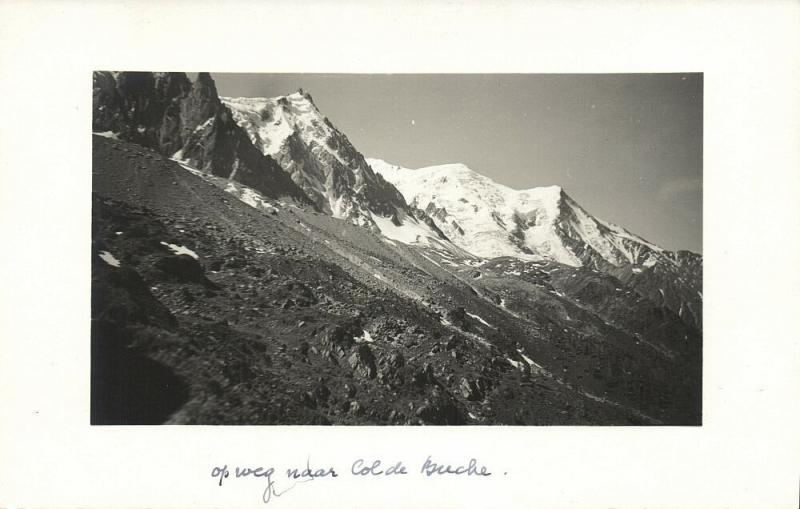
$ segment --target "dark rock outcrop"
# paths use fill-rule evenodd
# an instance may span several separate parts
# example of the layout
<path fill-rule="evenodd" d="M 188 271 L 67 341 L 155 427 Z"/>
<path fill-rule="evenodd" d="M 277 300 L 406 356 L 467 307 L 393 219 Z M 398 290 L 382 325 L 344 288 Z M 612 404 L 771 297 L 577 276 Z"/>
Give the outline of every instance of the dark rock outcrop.
<path fill-rule="evenodd" d="M 323 355 L 332 359 L 340 359 L 346 356 L 346 355 L 355 343 L 354 338 L 358 336 L 361 332 L 360 324 L 355 320 L 335 326 L 326 332 L 322 339 Z"/>
<path fill-rule="evenodd" d="M 355 352 L 351 354 L 348 359 L 348 363 L 355 372 L 362 377 L 367 378 L 375 378 L 377 372 L 375 356 L 369 346 L 365 344 L 361 344 L 357 348 Z"/>
<path fill-rule="evenodd" d="M 216 286 L 206 278 L 203 268 L 197 260 L 188 255 L 183 254 L 181 255 L 170 255 L 161 257 L 154 263 L 154 267 L 167 277 L 178 282 L 193 283 L 199 284 L 210 287 Z"/>
<path fill-rule="evenodd" d="M 92 278 L 93 288 L 91 306 L 93 319 L 120 324 L 139 323 L 171 328 L 175 326 L 176 322 L 169 310 L 154 297 L 142 278 L 136 270 L 128 267 L 114 267 L 93 260 Z"/>
<path fill-rule="evenodd" d="M 465 309 L 462 307 L 458 307 L 450 310 L 446 313 L 447 320 L 458 327 L 462 329 L 466 329 L 468 325 L 466 319 L 467 317 Z"/>
<path fill-rule="evenodd" d="M 273 198 L 286 197 L 304 204 L 312 203 L 307 196 L 282 170 L 278 164 L 255 148 L 247 135 L 236 123 L 227 107 L 221 103 L 213 80 L 208 73 L 200 73 L 193 84 L 184 73 L 116 72 L 101 71 L 93 73 L 93 131 L 102 132 L 111 131 L 121 138 L 153 149 L 168 157 L 174 156 L 207 173 L 235 180 Z"/>
<path fill-rule="evenodd" d="M 426 400 L 414 413 L 426 424 L 441 425 L 462 425 L 466 423 L 466 420 L 460 409 L 457 407 L 452 398 L 445 394 L 440 394 Z"/>

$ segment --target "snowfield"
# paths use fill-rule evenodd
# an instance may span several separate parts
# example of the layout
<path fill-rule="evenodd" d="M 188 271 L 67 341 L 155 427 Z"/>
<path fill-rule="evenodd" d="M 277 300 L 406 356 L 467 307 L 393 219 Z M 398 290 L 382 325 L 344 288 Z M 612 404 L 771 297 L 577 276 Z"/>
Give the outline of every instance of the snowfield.
<path fill-rule="evenodd" d="M 643 264 L 649 268 L 661 260 L 674 262 L 661 254 L 664 250 L 616 225 L 595 218 L 582 208 L 558 186 L 537 187 L 525 190 L 516 190 L 495 182 L 462 164 L 449 164 L 413 169 L 404 168 L 379 159 L 367 158 L 370 167 L 398 188 L 408 202 L 427 212 L 441 229 L 456 245 L 477 256 L 484 258 L 508 256 L 528 261 L 550 260 L 572 266 L 583 266 L 585 262 L 576 252 L 575 245 L 585 246 L 595 256 L 615 266 Z"/>
<path fill-rule="evenodd" d="M 406 217 L 401 226 L 395 225 L 390 218 L 385 217 L 375 214 L 370 214 L 371 219 L 378 227 L 383 235 L 388 238 L 406 244 L 419 244 L 428 245 L 431 238 L 435 238 L 436 234 L 426 225 L 418 222 L 410 217 Z"/>

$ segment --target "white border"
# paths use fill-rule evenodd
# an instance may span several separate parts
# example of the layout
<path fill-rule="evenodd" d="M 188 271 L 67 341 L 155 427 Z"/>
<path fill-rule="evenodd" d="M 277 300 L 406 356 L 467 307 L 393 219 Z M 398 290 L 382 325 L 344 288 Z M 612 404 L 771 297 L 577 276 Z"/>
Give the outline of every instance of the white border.
<path fill-rule="evenodd" d="M 338 483 L 317 482 L 297 488 L 274 507 L 392 507 L 705 508 L 796 507 L 798 498 L 798 337 L 800 142 L 799 5 L 795 2 L 483 2 L 479 5 L 453 1 L 433 3 L 294 2 L 8 2 L 0 4 L 0 223 L 4 241 L 0 277 L 3 282 L 0 324 L 0 507 L 258 507 L 258 489 L 217 489 L 207 477 L 215 462 L 279 464 L 303 462 L 306 453 L 344 468 L 353 455 L 401 456 L 414 465 L 429 452 L 454 460 L 470 455 L 507 474 L 483 484 L 463 479 L 432 482 L 416 478 L 365 483 L 343 477 Z M 88 427 L 88 393 L 90 88 L 92 69 L 295 72 L 705 72 L 704 254 L 705 340 L 704 425 L 700 428 L 340 428 Z"/>

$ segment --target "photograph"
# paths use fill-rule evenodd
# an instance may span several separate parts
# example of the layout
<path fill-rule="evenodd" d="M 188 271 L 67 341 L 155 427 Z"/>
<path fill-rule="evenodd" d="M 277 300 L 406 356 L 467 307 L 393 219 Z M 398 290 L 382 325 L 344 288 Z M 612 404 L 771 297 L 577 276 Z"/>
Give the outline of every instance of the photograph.
<path fill-rule="evenodd" d="M 463 2 L 289 2 L 8 1 L 0 4 L 0 119 L 0 229 L 4 240 L 0 331 L 0 508 L 85 509 L 319 508 L 648 509 L 796 509 L 800 466 L 800 234 L 800 2 Z"/>
<path fill-rule="evenodd" d="M 91 164 L 91 424 L 255 425 L 702 426 L 703 417 L 703 73 L 553 74 L 326 74 L 94 71 L 92 75 Z"/>

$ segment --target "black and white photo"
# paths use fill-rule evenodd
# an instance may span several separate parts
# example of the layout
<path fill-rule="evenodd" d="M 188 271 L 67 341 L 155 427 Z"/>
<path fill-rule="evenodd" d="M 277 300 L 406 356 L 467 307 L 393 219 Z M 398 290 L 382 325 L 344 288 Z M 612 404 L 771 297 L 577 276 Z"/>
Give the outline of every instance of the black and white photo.
<path fill-rule="evenodd" d="M 97 71 L 92 76 L 92 203 L 91 422 L 97 424 L 570 425 L 702 425 L 703 327 L 702 195 L 703 75 L 699 73 L 569 75 L 512 74 L 251 74 Z"/>

